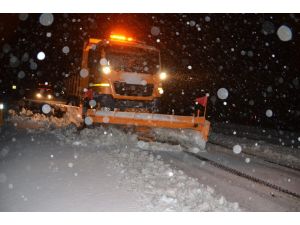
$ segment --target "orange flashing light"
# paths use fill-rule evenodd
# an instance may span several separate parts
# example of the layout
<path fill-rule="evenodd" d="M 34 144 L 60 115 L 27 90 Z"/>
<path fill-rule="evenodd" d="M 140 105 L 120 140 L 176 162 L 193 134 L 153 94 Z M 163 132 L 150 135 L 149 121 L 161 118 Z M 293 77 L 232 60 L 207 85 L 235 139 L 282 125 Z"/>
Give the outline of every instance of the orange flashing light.
<path fill-rule="evenodd" d="M 112 34 L 114 35 L 110 35 L 110 39 L 120 41 L 133 41 L 133 38 L 131 37 L 127 37 L 122 35 Z"/>
<path fill-rule="evenodd" d="M 90 38 L 89 41 L 91 44 L 98 44 L 101 40 L 100 39 Z"/>

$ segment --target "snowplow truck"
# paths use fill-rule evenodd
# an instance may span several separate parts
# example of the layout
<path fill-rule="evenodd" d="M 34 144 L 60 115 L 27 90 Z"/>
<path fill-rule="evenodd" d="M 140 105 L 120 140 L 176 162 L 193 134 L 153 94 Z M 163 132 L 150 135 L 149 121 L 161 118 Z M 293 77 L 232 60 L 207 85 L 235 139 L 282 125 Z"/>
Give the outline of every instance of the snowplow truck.
<path fill-rule="evenodd" d="M 82 63 L 80 74 L 71 75 L 66 81 L 66 91 L 69 105 L 78 105 L 83 118 L 91 123 L 113 124 L 129 126 L 137 128 L 136 130 L 147 130 L 147 138 L 153 139 L 159 141 L 176 143 L 178 142 L 194 152 L 204 150 L 207 141 L 210 124 L 203 116 L 185 116 L 158 114 L 159 108 L 159 100 L 164 91 L 163 88 L 163 81 L 169 77 L 161 68 L 161 62 L 160 51 L 156 48 L 126 36 L 112 34 L 108 39 L 99 39 L 91 38 L 85 42 L 83 48 Z"/>
<path fill-rule="evenodd" d="M 159 105 L 159 99 L 163 93 L 162 83 L 167 77 L 166 73 L 161 71 L 160 53 L 158 49 L 137 41 L 132 38 L 119 35 L 112 35 L 107 39 L 97 39 L 91 38 L 84 43 L 82 59 L 82 66 L 80 72 L 80 76 L 72 76 L 67 81 L 67 90 L 69 103 L 78 105 L 85 91 L 93 91 L 87 98 L 93 98 L 96 102 L 96 108 L 105 108 L 109 110 L 117 109 L 121 111 L 137 111 L 138 109 L 150 112 L 157 112 Z"/>

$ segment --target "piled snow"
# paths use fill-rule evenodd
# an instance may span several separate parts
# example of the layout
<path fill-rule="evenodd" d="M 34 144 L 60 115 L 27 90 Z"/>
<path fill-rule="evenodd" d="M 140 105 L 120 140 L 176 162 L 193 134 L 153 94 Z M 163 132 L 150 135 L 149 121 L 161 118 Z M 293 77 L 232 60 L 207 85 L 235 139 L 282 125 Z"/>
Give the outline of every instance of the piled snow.
<path fill-rule="evenodd" d="M 107 169 L 103 168 L 103 164 L 109 164 L 111 171 L 104 180 L 99 180 L 98 186 L 88 187 L 92 190 L 96 190 L 100 187 L 118 182 L 119 189 L 138 197 L 137 201 L 142 205 L 141 210 L 146 211 L 240 211 L 239 204 L 229 202 L 222 196 L 216 194 L 213 188 L 201 184 L 197 179 L 190 177 L 182 171 L 173 168 L 162 160 L 160 155 L 154 156 L 153 151 L 167 151 L 171 150 L 180 151 L 180 146 L 156 143 L 146 143 L 138 140 L 136 135 L 129 134 L 113 127 L 96 127 L 92 129 L 88 128 L 78 131 L 75 126 L 71 126 L 64 118 L 53 118 L 40 114 L 32 114 L 27 110 L 22 110 L 22 115 L 11 111 L 12 119 L 27 120 L 39 122 L 46 122 L 54 125 L 58 124 L 60 128 L 49 130 L 43 130 L 31 131 L 31 134 L 46 137 L 53 135 L 58 139 L 57 144 L 50 148 L 41 137 L 38 142 L 42 146 L 46 145 L 43 151 L 37 151 L 31 154 L 35 156 L 30 162 L 35 159 L 41 165 L 45 165 L 46 162 L 41 160 L 44 154 L 49 154 L 50 167 L 53 172 L 50 177 L 60 176 L 55 182 L 48 185 L 58 185 L 65 186 L 60 180 L 69 180 L 66 170 L 78 169 L 73 175 L 82 181 L 75 181 L 77 185 L 89 186 L 89 184 L 85 184 L 85 179 L 89 180 L 88 176 L 101 176 L 103 172 L 107 173 Z M 76 158 L 76 164 L 70 159 L 64 162 L 65 169 L 57 166 L 52 161 L 60 154 L 67 154 L 67 150 L 65 152 L 58 149 L 74 149 L 74 161 Z M 63 201 L 65 207 L 79 207 L 77 198 L 74 200 L 76 204 Z M 104 193 L 112 198 L 116 195 L 116 190 L 112 187 L 112 193 Z M 87 172 L 84 176 L 80 176 L 85 170 L 77 165 L 83 165 L 88 168 Z M 76 190 L 79 188 L 73 184 L 70 191 Z M 6 181 L 6 176 L 1 175 L 1 179 Z M 80 195 L 87 195 L 83 189 Z M 54 198 L 59 198 L 60 194 L 56 193 Z M 77 157 L 79 152 L 85 157 Z M 44 199 L 43 204 L 47 204 L 48 199 Z M 104 202 L 98 202 L 96 205 L 106 204 Z M 70 208 L 64 208 L 60 210 L 66 211 Z M 129 197 L 125 200 L 124 205 L 128 201 Z M 37 173 L 39 169 L 31 172 Z M 59 207 L 55 203 L 53 207 Z M 96 160 L 100 160 L 98 164 Z"/>
<path fill-rule="evenodd" d="M 138 141 L 136 136 L 128 134 L 114 128 L 109 128 L 99 127 L 92 129 L 85 129 L 78 133 L 68 127 L 68 128 L 57 131 L 53 131 L 62 142 L 70 143 L 76 146 L 83 146 L 87 149 L 95 147 L 100 150 L 105 150 L 111 155 L 114 160 L 112 163 L 120 172 L 123 176 L 122 180 L 120 184 L 126 187 L 130 187 L 130 191 L 138 192 L 141 197 L 148 210 L 155 211 L 240 211 L 238 203 L 228 203 L 223 196 L 217 197 L 213 188 L 200 184 L 197 179 L 192 178 L 188 176 L 182 171 L 174 169 L 169 165 L 164 163 L 159 155 L 155 157 L 150 151 L 141 151 L 144 150 L 152 150 L 169 151 L 171 145 L 154 143 L 155 144 Z M 177 151 L 181 150 L 177 146 Z"/>
<path fill-rule="evenodd" d="M 26 123 L 34 123 L 35 127 L 42 127 L 46 128 L 53 127 L 53 128 L 58 127 L 64 127 L 70 124 L 74 124 L 78 127 L 82 121 L 81 116 L 78 116 L 78 111 L 75 107 L 74 109 L 70 107 L 61 119 L 52 115 L 48 116 L 48 115 L 38 113 L 34 113 L 30 110 L 24 109 L 23 107 L 19 113 L 11 109 L 7 112 L 9 112 L 9 116 L 8 121 L 12 122 L 18 126 L 26 126 Z"/>
<path fill-rule="evenodd" d="M 185 129 L 187 130 L 180 130 L 170 129 L 160 128 L 156 128 L 152 130 L 155 135 L 156 139 L 156 140 L 171 143 L 179 143 L 185 147 L 190 151 L 196 153 L 205 151 L 206 142 L 198 131 L 191 130 Z"/>
<path fill-rule="evenodd" d="M 140 149 L 154 151 L 163 151 L 178 152 L 182 152 L 183 150 L 183 148 L 179 145 L 170 145 L 165 143 L 153 142 L 149 142 L 139 141 L 138 140 L 137 145 Z"/>
<path fill-rule="evenodd" d="M 95 148 L 78 147 L 61 142 L 52 134 L 47 130 L 31 130 L 29 132 L 23 129 L 15 129 L 7 126 L 0 137 L 1 142 L 5 147 L 7 153 L 0 155 L 0 211 L 131 211 L 146 210 L 144 206 L 140 204 L 139 197 L 136 193 L 127 191 L 127 188 L 120 188 L 121 176 L 120 171 L 113 166 L 111 157 L 105 151 L 101 151 Z M 16 138 L 14 142 L 10 141 L 12 137 Z"/>
<path fill-rule="evenodd" d="M 121 112 L 107 111 L 99 110 L 95 112 L 97 114 L 95 115 L 104 116 L 112 116 L 124 118 L 130 118 L 128 119 L 134 118 L 138 119 L 149 120 L 168 121 L 178 121 L 176 117 L 177 116 L 169 115 L 158 114 L 146 113 L 126 112 Z"/>
<path fill-rule="evenodd" d="M 24 108 L 23 107 L 19 114 L 22 116 L 33 116 L 33 112 L 29 110 L 27 110 Z M 12 110 L 8 112 L 12 115 L 15 115 L 15 112 Z"/>
<path fill-rule="evenodd" d="M 75 126 L 68 126 L 61 129 L 56 129 L 51 132 L 58 137 L 62 141 L 77 146 L 81 146 L 86 147 L 93 146 L 99 148 L 112 147 L 117 148 L 115 147 L 122 146 L 127 148 L 129 143 L 135 142 L 137 139 L 137 135 L 129 135 L 118 129 L 114 128 L 95 127 L 90 129 L 87 128 L 82 130 L 78 133 Z"/>

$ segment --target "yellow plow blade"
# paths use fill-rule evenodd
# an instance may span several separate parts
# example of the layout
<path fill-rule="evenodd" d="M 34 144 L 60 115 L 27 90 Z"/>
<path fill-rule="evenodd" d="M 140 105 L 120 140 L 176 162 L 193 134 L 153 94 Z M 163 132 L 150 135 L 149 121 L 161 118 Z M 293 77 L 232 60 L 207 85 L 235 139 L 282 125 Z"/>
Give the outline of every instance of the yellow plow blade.
<path fill-rule="evenodd" d="M 173 115 L 157 114 L 148 113 L 132 112 L 108 111 L 97 111 L 93 109 L 88 109 L 86 116 L 92 119 L 93 123 L 112 124 L 126 125 L 130 126 L 145 127 L 153 127 L 152 131 L 157 136 L 156 140 L 176 142 L 177 141 L 182 144 L 190 148 L 199 148 L 203 151 L 207 142 L 210 124 L 204 117 L 184 116 Z"/>

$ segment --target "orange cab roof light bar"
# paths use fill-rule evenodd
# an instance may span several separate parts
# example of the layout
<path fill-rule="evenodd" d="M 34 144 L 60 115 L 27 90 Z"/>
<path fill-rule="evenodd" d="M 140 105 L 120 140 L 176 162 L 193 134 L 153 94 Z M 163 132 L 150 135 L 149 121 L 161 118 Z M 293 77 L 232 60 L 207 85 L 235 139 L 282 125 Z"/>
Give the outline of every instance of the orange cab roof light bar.
<path fill-rule="evenodd" d="M 112 34 L 111 36 L 110 34 L 110 38 L 111 40 L 124 41 L 133 41 L 133 38 L 131 37 L 127 37 L 123 35 Z"/>

